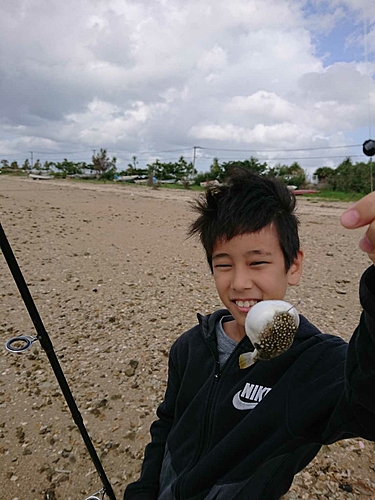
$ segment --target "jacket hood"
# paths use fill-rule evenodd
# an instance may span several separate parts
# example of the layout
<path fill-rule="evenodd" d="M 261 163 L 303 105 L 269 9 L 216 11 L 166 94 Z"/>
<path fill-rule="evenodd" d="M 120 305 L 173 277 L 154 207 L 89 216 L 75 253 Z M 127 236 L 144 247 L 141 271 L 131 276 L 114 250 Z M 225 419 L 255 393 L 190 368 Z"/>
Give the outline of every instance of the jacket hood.
<path fill-rule="evenodd" d="M 211 340 L 216 339 L 216 324 L 222 317 L 226 316 L 231 315 L 229 311 L 225 309 L 220 309 L 211 314 L 206 315 L 204 316 L 198 313 L 197 316 L 203 335 L 207 340 Z"/>
<path fill-rule="evenodd" d="M 216 324 L 222 317 L 227 316 L 232 314 L 228 310 L 224 309 L 220 309 L 211 314 L 206 315 L 196 314 L 204 337 L 209 341 L 216 340 Z M 301 340 L 312 336 L 320 333 L 320 331 L 302 315 L 300 313 L 300 323 L 295 338 Z"/>

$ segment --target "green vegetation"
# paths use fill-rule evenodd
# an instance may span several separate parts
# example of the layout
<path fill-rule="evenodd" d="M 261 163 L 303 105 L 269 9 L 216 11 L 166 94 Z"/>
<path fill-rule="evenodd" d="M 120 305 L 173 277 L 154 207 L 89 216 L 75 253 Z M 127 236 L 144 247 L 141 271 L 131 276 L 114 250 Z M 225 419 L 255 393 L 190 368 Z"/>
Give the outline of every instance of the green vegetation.
<path fill-rule="evenodd" d="M 354 202 L 355 202 L 362 198 L 366 193 L 352 193 L 354 192 L 349 193 L 338 191 L 327 190 L 325 189 L 315 194 L 311 194 L 307 195 L 309 198 L 330 201 Z"/>
<path fill-rule="evenodd" d="M 65 158 L 62 162 L 58 162 L 56 163 L 50 164 L 48 170 L 51 170 L 51 167 L 55 167 L 58 171 L 58 177 L 63 177 L 64 179 L 67 175 L 71 175 L 82 174 L 83 170 L 86 168 L 86 164 L 83 162 L 71 162 L 66 159 Z"/>
<path fill-rule="evenodd" d="M 181 181 L 186 180 L 190 178 L 197 173 L 193 166 L 192 162 L 188 163 L 182 155 L 177 162 L 171 162 L 163 163 L 156 159 L 153 163 L 147 165 L 148 169 L 148 173 L 150 174 L 158 180 L 172 180 Z"/>
<path fill-rule="evenodd" d="M 354 164 L 348 156 L 335 170 L 328 167 L 322 167 L 316 170 L 314 174 L 314 178 L 324 185 L 326 189 L 336 192 L 353 193 L 359 193 L 366 194 L 371 191 L 371 159 L 367 163 L 363 162 L 358 162 Z"/>
<path fill-rule="evenodd" d="M 116 159 L 114 156 L 112 159 L 108 157 L 106 150 L 101 148 L 99 153 L 95 154 L 95 152 L 92 157 L 92 165 L 89 167 L 96 172 L 98 178 L 106 180 L 113 180 L 115 176 L 116 172 Z"/>
<path fill-rule="evenodd" d="M 159 184 L 158 187 L 161 187 L 167 189 L 180 189 L 178 190 L 185 189 L 189 189 L 195 191 L 204 191 L 205 189 L 204 187 L 193 184 L 189 186 L 186 186 L 182 184 Z"/>
<path fill-rule="evenodd" d="M 218 159 L 214 158 L 213 162 L 210 168 L 209 172 L 198 174 L 194 179 L 194 184 L 199 184 L 202 182 L 210 182 L 215 181 L 224 182 L 228 176 L 231 169 L 238 167 L 242 167 L 247 168 L 261 175 L 265 175 L 269 177 L 275 177 L 287 185 L 292 185 L 303 189 L 308 183 L 307 174 L 297 162 L 293 162 L 290 166 L 281 164 L 278 164 L 273 167 L 268 167 L 267 163 L 262 163 L 255 157 L 251 156 L 250 159 L 239 161 L 231 161 L 220 164 Z"/>
<path fill-rule="evenodd" d="M 137 156 L 133 156 L 132 160 L 125 170 L 118 172 L 116 165 L 117 159 L 108 157 L 106 149 L 100 149 L 99 153 L 92 155 L 91 163 L 69 161 L 65 158 L 62 162 L 47 162 L 41 163 L 38 158 L 32 166 L 27 158 L 21 167 L 14 161 L 10 163 L 4 158 L 0 163 L 0 173 L 19 175 L 35 172 L 39 174 L 45 174 L 60 178 L 66 177 L 104 181 L 132 181 L 139 180 L 151 186 L 173 189 L 199 189 L 201 184 L 225 182 L 232 168 L 243 167 L 265 176 L 278 178 L 283 183 L 300 189 L 316 187 L 319 191 L 319 197 L 332 200 L 350 201 L 355 200 L 372 190 L 371 173 L 372 161 L 353 163 L 348 156 L 336 169 L 325 166 L 317 168 L 313 175 L 316 185 L 311 185 L 307 175 L 298 162 L 294 162 L 290 165 L 278 164 L 272 167 L 253 156 L 248 159 L 220 162 L 218 158 L 214 158 L 207 172 L 197 173 L 193 163 L 187 161 L 182 155 L 176 162 L 162 162 L 157 158 L 143 169 L 138 168 Z M 170 181 L 167 185 L 162 181 Z"/>

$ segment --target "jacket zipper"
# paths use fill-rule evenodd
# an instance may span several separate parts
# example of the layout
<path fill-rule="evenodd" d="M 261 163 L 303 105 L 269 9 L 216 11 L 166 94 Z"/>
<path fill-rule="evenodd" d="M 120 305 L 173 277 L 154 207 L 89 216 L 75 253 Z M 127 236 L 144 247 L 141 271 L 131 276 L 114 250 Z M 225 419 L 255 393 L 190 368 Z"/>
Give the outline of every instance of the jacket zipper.
<path fill-rule="evenodd" d="M 211 409 L 214 398 L 214 394 L 219 381 L 220 375 L 220 366 L 219 362 L 215 360 L 215 370 L 214 379 L 210 391 L 208 399 L 208 403 L 206 409 L 203 426 L 201 434 L 203 437 L 200 442 L 191 464 L 176 482 L 175 495 L 176 500 L 182 499 L 182 484 L 184 480 L 184 476 L 195 466 L 205 446 L 206 441 L 205 436 L 209 421 L 209 416 L 211 412 Z"/>
<path fill-rule="evenodd" d="M 210 433 L 208 433 L 210 420 L 211 411 L 215 393 L 222 373 L 220 369 L 220 362 L 216 358 L 215 354 L 206 339 L 205 339 L 207 346 L 213 357 L 215 365 L 214 379 L 210 391 L 204 419 L 202 436 L 203 434 L 203 437 L 201 441 L 190 465 L 176 482 L 175 495 L 176 500 L 182 500 L 182 484 L 187 473 L 195 466 L 204 450 L 209 438 Z M 242 339 L 237 345 L 227 360 L 223 368 L 223 371 L 231 359 L 235 354 L 244 339 Z"/>
<path fill-rule="evenodd" d="M 242 344 L 246 337 L 244 337 L 237 345 L 232 352 L 229 357 L 226 361 L 221 371 L 220 370 L 220 365 L 218 361 L 218 378 L 220 378 L 226 369 L 230 362 L 232 358 L 238 354 L 238 350 L 240 346 Z M 201 450 L 200 453 L 204 452 L 206 447 L 207 447 L 210 442 L 211 436 L 211 428 L 209 425 L 211 418 L 208 418 L 207 423 L 207 431 L 205 434 L 204 445 Z M 211 412 L 211 407 L 210 409 L 210 414 Z M 216 378 L 216 373 L 215 376 Z"/>

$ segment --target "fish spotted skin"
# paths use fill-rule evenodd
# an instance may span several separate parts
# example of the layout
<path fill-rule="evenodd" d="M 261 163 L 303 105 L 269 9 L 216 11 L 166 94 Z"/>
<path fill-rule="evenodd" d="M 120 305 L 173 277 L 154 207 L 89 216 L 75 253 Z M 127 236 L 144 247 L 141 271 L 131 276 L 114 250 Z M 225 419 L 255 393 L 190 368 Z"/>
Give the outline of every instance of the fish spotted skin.
<path fill-rule="evenodd" d="M 240 355 L 239 360 L 240 369 L 244 369 L 247 368 L 259 360 L 269 360 L 278 356 L 290 348 L 294 340 L 295 335 L 297 331 L 297 326 L 294 317 L 287 312 L 276 312 L 272 321 L 266 325 L 266 326 L 259 335 L 259 340 L 254 343 L 255 350 L 253 352 Z"/>
<path fill-rule="evenodd" d="M 278 356 L 290 348 L 293 342 L 297 329 L 294 318 L 287 312 L 279 312 L 274 315 L 273 321 L 266 326 L 260 334 L 259 341 L 253 344 L 257 351 L 257 359 L 266 360 Z"/>

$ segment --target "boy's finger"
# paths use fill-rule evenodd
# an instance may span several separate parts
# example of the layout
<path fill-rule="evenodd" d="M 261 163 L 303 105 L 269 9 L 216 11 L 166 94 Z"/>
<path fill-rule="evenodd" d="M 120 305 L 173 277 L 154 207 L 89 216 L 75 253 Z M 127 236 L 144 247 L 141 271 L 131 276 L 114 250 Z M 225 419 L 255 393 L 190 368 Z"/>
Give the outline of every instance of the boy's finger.
<path fill-rule="evenodd" d="M 347 228 L 352 229 L 362 227 L 368 224 L 371 224 L 375 219 L 375 191 L 366 196 L 356 203 L 346 211 L 342 215 L 340 219 L 342 225 Z"/>
<path fill-rule="evenodd" d="M 363 251 L 368 253 L 372 261 L 375 263 L 375 221 L 371 224 L 370 224 L 365 234 L 360 241 L 359 245 L 361 249 Z"/>

